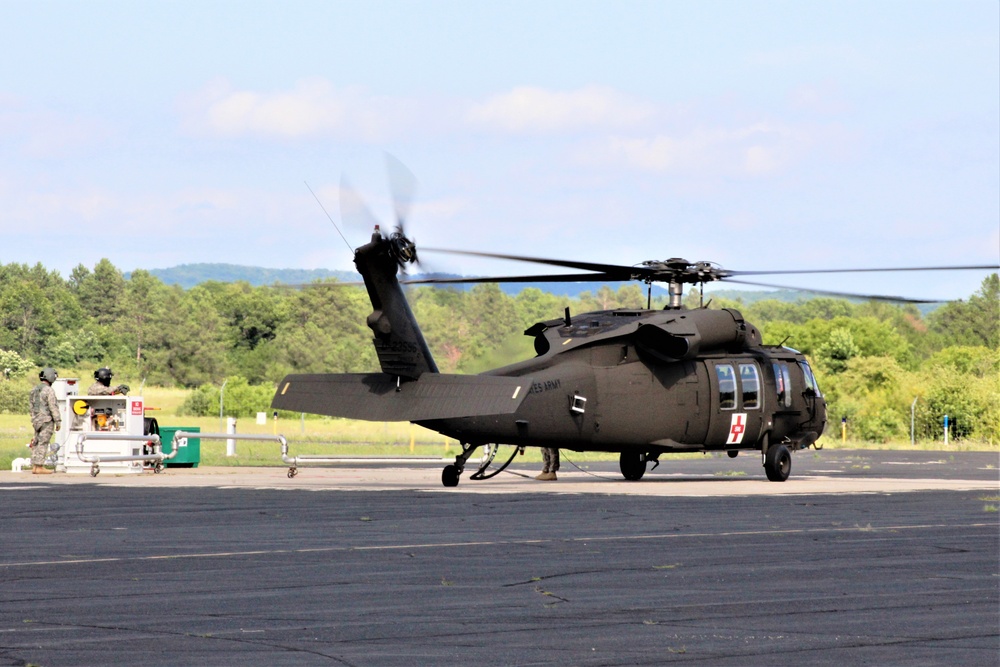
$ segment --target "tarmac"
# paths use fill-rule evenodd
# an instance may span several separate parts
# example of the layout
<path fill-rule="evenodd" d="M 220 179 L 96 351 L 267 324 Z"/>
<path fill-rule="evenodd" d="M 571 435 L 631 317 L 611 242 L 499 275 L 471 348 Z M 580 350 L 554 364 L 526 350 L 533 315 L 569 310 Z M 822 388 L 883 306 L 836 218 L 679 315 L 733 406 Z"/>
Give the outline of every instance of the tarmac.
<path fill-rule="evenodd" d="M 718 665 L 892 664 L 897 665 L 1000 665 L 1000 456 L 994 453 L 809 450 L 793 455 L 792 477 L 785 483 L 766 482 L 758 456 L 665 460 L 640 482 L 623 482 L 614 462 L 573 465 L 573 452 L 564 452 L 559 482 L 538 482 L 523 464 L 484 482 L 463 478 L 457 489 L 440 486 L 441 463 L 354 462 L 334 467 L 303 467 L 290 479 L 287 467 L 166 469 L 161 475 L 36 475 L 0 472 L 0 665 L 118 665 L 657 665 L 675 662 Z"/>

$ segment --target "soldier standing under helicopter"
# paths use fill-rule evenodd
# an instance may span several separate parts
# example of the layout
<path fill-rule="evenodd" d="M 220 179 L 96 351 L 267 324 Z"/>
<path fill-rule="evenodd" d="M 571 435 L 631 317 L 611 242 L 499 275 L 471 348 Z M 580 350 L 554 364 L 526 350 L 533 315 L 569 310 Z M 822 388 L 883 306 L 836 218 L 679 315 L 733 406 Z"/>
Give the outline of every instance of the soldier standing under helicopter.
<path fill-rule="evenodd" d="M 57 373 L 54 368 L 46 367 L 39 374 L 40 383 L 32 389 L 29 395 L 29 408 L 34 434 L 31 447 L 32 451 L 31 461 L 33 474 L 50 474 L 54 471 L 43 467 L 48 456 L 50 442 L 54 432 L 60 428 L 61 421 L 55 394 L 51 386 L 57 378 Z"/>
<path fill-rule="evenodd" d="M 556 481 L 557 477 L 556 473 L 560 466 L 560 458 L 558 448 L 542 447 L 543 465 L 543 471 L 535 477 L 536 480 L 547 481 Z"/>

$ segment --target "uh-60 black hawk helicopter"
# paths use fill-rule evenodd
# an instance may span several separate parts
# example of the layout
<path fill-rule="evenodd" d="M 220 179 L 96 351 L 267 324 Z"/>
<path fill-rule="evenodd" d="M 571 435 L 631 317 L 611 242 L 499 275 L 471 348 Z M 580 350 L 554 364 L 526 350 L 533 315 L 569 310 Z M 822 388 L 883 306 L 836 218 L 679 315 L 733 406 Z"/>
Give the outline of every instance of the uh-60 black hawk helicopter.
<path fill-rule="evenodd" d="M 620 453 L 620 471 L 628 481 L 642 478 L 650 461 L 657 465 L 661 453 L 726 451 L 733 458 L 741 451 L 759 451 L 768 480 L 785 481 L 791 470 L 791 453 L 816 443 L 827 423 L 826 402 L 804 355 L 789 347 L 763 345 L 760 332 L 735 309 L 682 308 L 682 285 L 722 280 L 744 283 L 740 276 L 788 273 L 985 269 L 997 267 L 942 267 L 785 271 L 728 271 L 710 263 L 672 259 L 627 266 L 450 250 L 436 251 L 567 267 L 588 273 L 460 279 L 403 279 L 407 284 L 491 282 L 583 282 L 636 280 L 669 283 L 669 304 L 662 309 L 619 309 L 564 316 L 535 324 L 524 332 L 533 337 L 536 357 L 477 375 L 440 374 L 404 295 L 397 273 L 417 260 L 417 248 L 405 235 L 401 213 L 397 229 L 386 236 L 376 226 L 370 242 L 354 250 L 354 260 L 374 308 L 367 319 L 382 372 L 353 374 L 291 374 L 278 385 L 272 408 L 372 421 L 410 421 L 459 441 L 463 451 L 441 472 L 443 485 L 454 488 L 476 448 L 489 445 L 489 452 L 472 479 L 493 477 L 527 446 Z M 487 474 L 500 444 L 515 446 L 507 462 Z M 897 301 L 924 302 L 918 299 L 826 292 L 835 295 Z"/>

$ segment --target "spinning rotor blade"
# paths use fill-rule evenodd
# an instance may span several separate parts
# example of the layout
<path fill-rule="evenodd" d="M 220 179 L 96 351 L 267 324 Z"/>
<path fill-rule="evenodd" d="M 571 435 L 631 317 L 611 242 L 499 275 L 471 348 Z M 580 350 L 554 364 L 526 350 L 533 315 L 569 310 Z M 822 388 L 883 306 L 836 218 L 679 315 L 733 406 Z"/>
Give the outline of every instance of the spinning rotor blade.
<path fill-rule="evenodd" d="M 420 250 L 425 251 L 477 257 L 482 257 L 517 261 L 585 270 L 596 272 L 595 279 L 600 280 L 630 280 L 637 277 L 642 278 L 651 272 L 641 267 L 633 267 L 618 265 L 540 258 L 492 253 L 432 248 L 423 248 Z"/>
<path fill-rule="evenodd" d="M 401 233 L 405 233 L 405 222 L 409 214 L 415 195 L 417 180 L 411 171 L 397 158 L 389 153 L 385 153 L 385 157 L 391 194 L 393 198 L 397 229 Z"/>
<path fill-rule="evenodd" d="M 846 298 L 853 298 L 891 302 L 916 303 L 940 303 L 943 301 L 930 299 L 922 299 L 894 296 L 864 294 L 826 290 L 811 288 L 797 287 L 732 279 L 728 278 L 721 278 L 724 282 L 780 289 L 808 292 Z"/>
<path fill-rule="evenodd" d="M 744 271 L 736 270 L 726 270 L 725 275 L 730 276 L 795 274 L 822 274 L 868 272 L 893 272 L 916 271 L 943 271 L 966 270 L 998 270 L 1000 266 L 994 265 L 972 266 L 963 266 L 910 267 L 879 268 L 819 269 L 785 270 Z"/>
<path fill-rule="evenodd" d="M 587 274 L 560 274 L 524 276 L 488 277 L 456 278 L 433 278 L 406 280 L 401 282 L 407 284 L 445 284 L 500 283 L 551 282 L 606 282 L 627 280 L 620 277 L 611 276 L 605 273 L 589 273 Z"/>
<path fill-rule="evenodd" d="M 360 196 L 349 183 L 346 177 L 342 175 L 340 185 L 340 206 L 341 218 L 346 225 L 356 226 L 360 229 L 365 228 L 372 231 L 380 222 L 368 208 Z"/>

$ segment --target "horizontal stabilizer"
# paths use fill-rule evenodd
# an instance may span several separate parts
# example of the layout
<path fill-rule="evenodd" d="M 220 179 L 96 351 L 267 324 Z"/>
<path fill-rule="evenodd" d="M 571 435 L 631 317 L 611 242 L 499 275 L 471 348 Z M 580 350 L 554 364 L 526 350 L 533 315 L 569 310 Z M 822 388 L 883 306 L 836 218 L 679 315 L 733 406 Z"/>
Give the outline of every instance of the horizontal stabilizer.
<path fill-rule="evenodd" d="M 515 412 L 531 388 L 531 378 L 423 373 L 418 380 L 397 383 L 397 377 L 379 373 L 365 374 L 290 374 L 279 384 L 271 408 L 291 411 L 373 421 L 421 421 L 452 418 L 508 414 Z"/>

